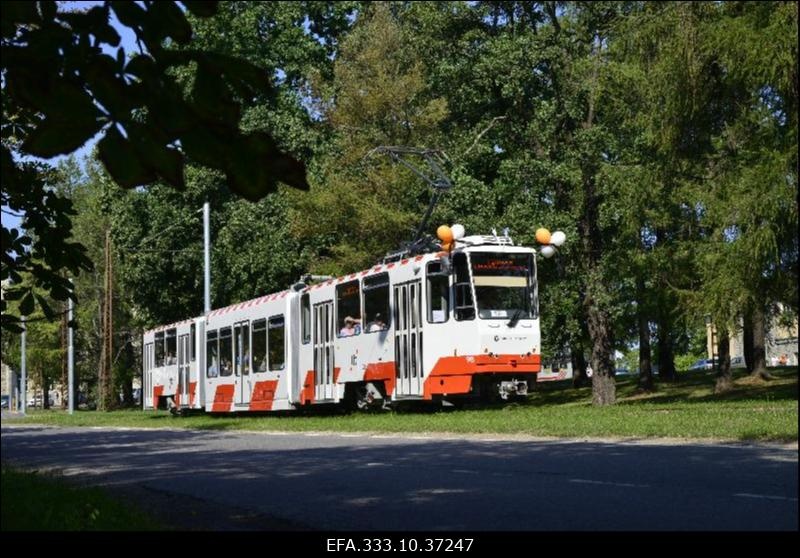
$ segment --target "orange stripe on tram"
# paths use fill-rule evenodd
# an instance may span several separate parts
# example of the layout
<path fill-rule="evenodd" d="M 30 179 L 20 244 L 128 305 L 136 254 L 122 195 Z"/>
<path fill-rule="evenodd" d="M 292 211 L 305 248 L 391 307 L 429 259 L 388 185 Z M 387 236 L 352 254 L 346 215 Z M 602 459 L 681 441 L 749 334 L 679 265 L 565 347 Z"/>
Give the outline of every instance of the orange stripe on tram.
<path fill-rule="evenodd" d="M 215 391 L 213 403 L 211 411 L 214 412 L 226 412 L 230 411 L 233 404 L 234 384 L 223 384 L 217 386 Z"/>
<path fill-rule="evenodd" d="M 278 380 L 268 380 L 266 381 L 260 381 L 255 384 L 251 398 L 249 410 L 254 411 L 268 411 L 272 409 L 276 388 L 277 390 Z"/>

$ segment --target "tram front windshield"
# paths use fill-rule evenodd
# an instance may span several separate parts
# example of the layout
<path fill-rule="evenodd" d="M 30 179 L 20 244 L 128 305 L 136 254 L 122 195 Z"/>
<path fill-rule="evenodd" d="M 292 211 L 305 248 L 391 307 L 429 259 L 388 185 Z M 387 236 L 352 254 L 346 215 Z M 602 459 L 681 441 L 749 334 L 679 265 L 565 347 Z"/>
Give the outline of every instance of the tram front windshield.
<path fill-rule="evenodd" d="M 479 317 L 483 319 L 530 319 L 535 318 L 533 262 L 533 254 L 491 253 L 472 252 L 470 255 Z"/>

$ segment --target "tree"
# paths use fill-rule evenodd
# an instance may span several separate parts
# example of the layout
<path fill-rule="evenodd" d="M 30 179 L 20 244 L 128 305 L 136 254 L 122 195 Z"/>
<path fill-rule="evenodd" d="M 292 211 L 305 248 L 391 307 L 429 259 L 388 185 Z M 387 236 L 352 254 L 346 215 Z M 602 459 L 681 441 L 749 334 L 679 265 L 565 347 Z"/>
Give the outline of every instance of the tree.
<path fill-rule="evenodd" d="M 595 403 L 604 404 L 614 401 L 613 373 L 614 321 L 623 306 L 616 270 L 610 265 L 616 223 L 605 218 L 617 209 L 608 195 L 610 170 L 619 159 L 613 135 L 619 127 L 619 116 L 605 107 L 614 101 L 608 79 L 614 69 L 608 50 L 614 25 L 625 7 L 618 4 L 573 4 L 509 2 L 480 2 L 469 6 L 459 3 L 415 4 L 410 10 L 416 42 L 423 44 L 430 66 L 432 92 L 445 97 L 450 112 L 443 125 L 459 168 L 468 178 L 460 195 L 450 196 L 443 205 L 457 215 L 479 214 L 480 219 L 471 218 L 481 229 L 509 225 L 517 241 L 533 244 L 535 229 L 544 225 L 566 231 L 569 241 L 560 252 L 559 260 L 539 265 L 540 296 L 546 344 L 571 347 L 577 371 L 582 371 L 583 348 L 591 346 Z"/>
<path fill-rule="evenodd" d="M 740 285 L 728 295 L 740 304 L 737 315 L 743 315 L 753 333 L 752 374 L 767 379 L 764 339 L 773 304 L 779 302 L 797 309 L 798 248 L 797 229 L 797 116 L 798 98 L 797 75 L 797 4 L 777 2 L 764 5 L 739 4 L 719 7 L 720 15 L 709 29 L 708 40 L 725 72 L 727 114 L 724 128 L 714 137 L 719 154 L 709 165 L 714 180 L 719 186 L 712 191 L 707 223 L 723 234 L 722 256 L 714 262 L 721 265 L 720 273 L 734 274 Z"/>
<path fill-rule="evenodd" d="M 47 190 L 35 166 L 19 160 L 26 155 L 47 158 L 72 152 L 99 133 L 98 155 L 117 185 L 129 188 L 161 180 L 180 190 L 184 187 L 184 165 L 187 158 L 223 172 L 231 190 L 253 201 L 274 190 L 279 181 L 300 188 L 307 188 L 304 164 L 282 152 L 271 135 L 263 130 L 241 132 L 239 99 L 272 92 L 270 75 L 257 66 L 226 55 L 191 49 L 192 29 L 183 10 L 174 2 L 107 2 L 83 12 L 66 11 L 54 2 L 31 3 L 18 2 L 7 5 L 2 22 L 3 121 L 1 162 L 4 187 L 2 202 L 15 212 L 24 211 L 24 233 L 3 229 L 4 253 L 0 278 L 19 282 L 21 272 L 30 271 L 37 286 L 47 289 L 53 298 L 64 301 L 72 289 L 59 272 L 67 268 L 73 275 L 90 267 L 79 245 L 68 242 L 70 204 Z M 120 45 L 120 37 L 108 21 L 112 13 L 136 34 L 139 52 L 129 56 Z M 34 291 L 13 285 L 6 294 L 9 299 L 23 298 L 19 311 L 30 312 L 34 303 Z M 183 6 L 196 17 L 207 17 L 216 12 L 216 3 L 186 1 Z M 192 85 L 188 90 L 180 86 L 175 77 L 191 67 Z M 3 300 L 3 327 L 13 326 L 16 317 L 6 312 Z M 116 49 L 116 56 L 104 53 L 103 48 Z"/>
<path fill-rule="evenodd" d="M 103 170 L 100 164 L 87 158 L 82 166 L 71 156 L 55 168 L 57 178 L 54 182 L 55 192 L 71 201 L 76 212 L 72 225 L 72 230 L 76 240 L 86 247 L 87 256 L 98 263 L 91 271 L 74 278 L 74 293 L 81 303 L 74 306 L 74 333 L 76 385 L 84 384 L 83 393 L 92 393 L 98 379 L 98 369 L 103 345 L 102 318 L 105 293 L 104 276 L 105 272 L 104 253 L 105 233 L 113 226 L 115 205 L 126 192 L 118 188 Z M 106 391 L 107 402 L 116 404 L 116 393 L 125 393 L 129 403 L 132 395 L 132 380 L 138 373 L 134 355 L 139 336 L 129 293 L 115 280 L 113 286 L 113 319 L 114 327 L 113 339 L 114 351 L 111 355 L 113 374 Z M 112 255 L 117 263 L 118 252 Z"/>
<path fill-rule="evenodd" d="M 797 207 L 795 198 L 797 185 L 797 7 L 788 3 L 674 3 L 646 4 L 629 23 L 633 62 L 641 67 L 650 86 L 644 142 L 649 148 L 644 162 L 667 193 L 661 212 L 670 218 L 655 228 L 657 250 L 664 252 L 659 270 L 659 360 L 671 361 L 672 329 L 676 316 L 669 312 L 670 300 L 678 295 L 687 323 L 710 314 L 718 328 L 720 341 L 720 391 L 731 385 L 725 358 L 729 337 L 738 331 L 741 315 L 748 321 L 747 329 L 761 328 L 771 301 L 786 301 L 786 305 L 797 305 Z M 765 368 L 759 365 L 753 374 L 764 375 Z"/>
<path fill-rule="evenodd" d="M 27 389 L 41 395 L 42 407 L 50 408 L 50 400 L 49 395 L 51 387 L 59 378 L 61 369 L 60 365 L 63 353 L 63 349 L 60 342 L 60 321 L 49 320 L 41 311 L 27 316 L 24 324 L 26 335 L 26 359 Z M 20 335 L 13 332 L 8 332 L 3 336 L 9 338 L 3 357 L 12 362 L 20 362 L 21 354 L 21 342 Z M 45 299 L 48 306 L 53 306 L 53 300 L 46 300 L 46 294 L 33 289 L 34 295 Z M 30 276 L 22 276 L 26 279 L 30 281 Z M 27 394 L 21 394 L 20 397 L 27 397 Z"/>
<path fill-rule="evenodd" d="M 299 241 L 318 249 L 314 271 L 339 274 L 371 265 L 384 254 L 410 239 L 413 228 L 418 222 L 431 195 L 428 186 L 409 172 L 393 164 L 384 156 L 367 157 L 373 149 L 382 145 L 435 147 L 438 139 L 438 126 L 448 112 L 443 98 L 432 96 L 425 81 L 425 68 L 408 32 L 387 4 L 380 3 L 363 13 L 353 30 L 342 43 L 335 63 L 332 83 L 318 79 L 316 86 L 322 115 L 332 131 L 332 143 L 319 163 L 320 173 L 309 194 L 293 204 L 292 228 Z"/>

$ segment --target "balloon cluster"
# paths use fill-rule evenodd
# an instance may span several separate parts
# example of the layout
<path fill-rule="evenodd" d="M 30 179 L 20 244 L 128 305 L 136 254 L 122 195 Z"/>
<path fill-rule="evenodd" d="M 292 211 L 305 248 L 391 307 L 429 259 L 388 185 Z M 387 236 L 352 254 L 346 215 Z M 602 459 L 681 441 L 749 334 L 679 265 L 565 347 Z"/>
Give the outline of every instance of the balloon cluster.
<path fill-rule="evenodd" d="M 551 234 L 549 230 L 545 228 L 540 228 L 536 230 L 535 237 L 538 242 L 543 245 L 539 252 L 546 258 L 551 258 L 556 252 L 558 247 L 562 246 L 565 241 L 566 237 L 564 233 L 560 231 L 556 231 Z"/>
<path fill-rule="evenodd" d="M 454 246 L 455 241 L 464 237 L 465 233 L 465 229 L 463 225 L 455 224 L 451 227 L 446 225 L 441 225 L 437 230 L 437 236 L 441 242 L 441 249 L 449 252 Z"/>

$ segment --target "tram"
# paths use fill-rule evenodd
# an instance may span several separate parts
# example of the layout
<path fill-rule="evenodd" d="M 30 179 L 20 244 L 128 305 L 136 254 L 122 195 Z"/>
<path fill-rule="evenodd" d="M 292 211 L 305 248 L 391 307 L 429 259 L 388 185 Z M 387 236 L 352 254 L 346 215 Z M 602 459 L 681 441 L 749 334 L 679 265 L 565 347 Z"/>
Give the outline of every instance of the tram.
<path fill-rule="evenodd" d="M 453 401 L 471 397 L 507 399 L 525 395 L 542 367 L 535 248 L 517 246 L 507 234 L 464 236 L 463 226 L 452 226 L 457 233 L 432 251 L 383 262 L 369 269 L 337 278 L 306 276 L 286 290 L 210 311 L 204 315 L 145 331 L 143 341 L 143 405 L 145 409 L 198 410 L 214 413 L 285 411 L 319 405 L 345 405 L 355 408 L 385 406 L 407 401 Z M 542 254 L 552 253 L 552 245 L 543 246 Z"/>

